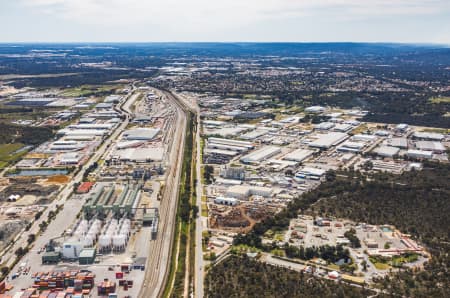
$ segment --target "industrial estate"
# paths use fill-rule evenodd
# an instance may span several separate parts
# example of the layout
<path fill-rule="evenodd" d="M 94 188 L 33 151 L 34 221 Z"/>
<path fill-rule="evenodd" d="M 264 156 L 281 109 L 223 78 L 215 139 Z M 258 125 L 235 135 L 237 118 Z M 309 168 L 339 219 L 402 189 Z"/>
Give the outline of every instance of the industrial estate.
<path fill-rule="evenodd" d="M 397 178 L 449 165 L 450 136 L 448 127 L 427 125 L 416 119 L 418 112 L 403 121 L 381 121 L 366 104 L 347 106 L 314 99 L 316 95 L 297 95 L 302 101 L 285 101 L 294 91 L 276 95 L 268 91 L 284 89 L 317 90 L 306 82 L 308 77 L 317 84 L 330 84 L 324 92 L 330 97 L 343 92 L 405 92 L 405 88 L 423 86 L 417 81 L 355 76 L 355 63 L 345 67 L 334 63 L 333 70 L 306 63 L 317 58 L 299 58 L 301 66 L 286 66 L 280 56 L 230 57 L 225 53 L 221 57 L 169 54 L 164 62 L 151 60 L 156 66 L 135 67 L 108 61 L 106 56 L 94 54 L 66 67 L 81 72 L 88 70 L 85 80 L 97 81 L 98 70 L 107 80 L 88 84 L 71 73 L 52 77 L 51 83 L 44 77 L 30 85 L 19 76 L 0 76 L 0 113 L 11 116 L 1 122 L 10 139 L 0 144 L 0 298 L 161 297 L 225 297 L 211 293 L 215 278 L 223 278 L 213 271 L 235 257 L 309 275 L 331 287 L 343 285 L 375 295 L 388 295 L 387 279 L 405 271 L 424 272 L 436 253 L 416 227 L 406 228 L 386 214 L 398 207 L 388 204 L 377 210 L 366 210 L 367 217 L 356 217 L 352 211 L 336 213 L 328 206 L 351 196 L 351 192 L 336 193 L 350 184 L 359 189 L 369 185 L 368 196 L 380 185 L 401 189 L 410 196 L 412 187 Z M 448 93 L 450 88 L 448 84 L 425 86 L 427 92 Z M 53 59 L 51 52 L 30 49 L 33 59 Z M 426 192 L 445 194 L 445 190 L 427 184 Z M 429 204 L 445 213 L 445 205 Z M 440 124 L 450 119 L 436 115 Z M 407 211 L 399 210 L 398 215 L 409 217 Z M 432 238 L 434 242 L 445 241 L 440 236 Z M 444 103 L 449 97 L 440 97 Z"/>

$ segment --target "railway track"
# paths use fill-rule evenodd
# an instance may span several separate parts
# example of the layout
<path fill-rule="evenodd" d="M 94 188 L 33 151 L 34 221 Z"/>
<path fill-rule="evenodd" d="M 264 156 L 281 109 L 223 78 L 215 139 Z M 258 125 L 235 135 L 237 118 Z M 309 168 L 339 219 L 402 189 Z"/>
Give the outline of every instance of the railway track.
<path fill-rule="evenodd" d="M 139 297 L 161 297 L 164 291 L 169 272 L 172 248 L 174 241 L 174 235 L 176 220 L 179 184 L 181 175 L 181 167 L 184 154 L 184 149 L 185 135 L 187 123 L 187 115 L 188 109 L 184 106 L 169 92 L 160 91 L 175 107 L 177 111 L 177 115 L 176 120 L 172 127 L 173 140 L 170 149 L 170 156 L 169 158 L 170 164 L 163 196 L 160 207 L 160 224 L 157 239 L 150 244 L 150 255 L 147 261 L 146 271 L 144 281 Z"/>

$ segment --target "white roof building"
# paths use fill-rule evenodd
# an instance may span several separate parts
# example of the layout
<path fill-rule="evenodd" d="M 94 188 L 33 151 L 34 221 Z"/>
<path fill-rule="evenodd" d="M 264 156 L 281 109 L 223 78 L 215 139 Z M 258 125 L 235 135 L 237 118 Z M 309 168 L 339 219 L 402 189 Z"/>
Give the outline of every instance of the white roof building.
<path fill-rule="evenodd" d="M 128 130 L 123 133 L 123 138 L 127 140 L 150 140 L 154 139 L 157 135 L 159 133 L 160 129 L 150 128 L 135 128 L 137 129 L 132 129 Z"/>
<path fill-rule="evenodd" d="M 314 150 L 304 149 L 298 149 L 289 153 L 282 158 L 284 160 L 292 161 L 301 162 L 306 159 L 310 157 L 314 152 Z"/>
<path fill-rule="evenodd" d="M 310 143 L 309 144 L 310 147 L 321 148 L 322 148 L 326 149 L 336 145 L 342 142 L 348 138 L 348 135 L 344 133 L 338 132 L 329 132 L 331 133 L 321 134 L 317 135 L 317 139 Z"/>
<path fill-rule="evenodd" d="M 392 157 L 398 154 L 400 150 L 399 148 L 390 146 L 380 146 L 375 149 L 374 150 L 375 153 L 380 156 L 385 157 Z"/>
<path fill-rule="evenodd" d="M 246 163 L 257 163 L 269 158 L 281 152 L 281 148 L 276 146 L 265 146 L 251 153 L 244 156 L 240 159 L 241 162 Z"/>

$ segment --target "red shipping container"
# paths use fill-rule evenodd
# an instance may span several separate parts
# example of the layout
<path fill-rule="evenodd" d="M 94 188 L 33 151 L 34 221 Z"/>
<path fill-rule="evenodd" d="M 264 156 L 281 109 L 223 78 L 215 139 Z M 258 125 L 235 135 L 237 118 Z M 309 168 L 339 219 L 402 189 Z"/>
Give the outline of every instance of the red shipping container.
<path fill-rule="evenodd" d="M 122 279 L 124 274 L 122 273 L 124 272 L 116 272 L 116 279 Z"/>

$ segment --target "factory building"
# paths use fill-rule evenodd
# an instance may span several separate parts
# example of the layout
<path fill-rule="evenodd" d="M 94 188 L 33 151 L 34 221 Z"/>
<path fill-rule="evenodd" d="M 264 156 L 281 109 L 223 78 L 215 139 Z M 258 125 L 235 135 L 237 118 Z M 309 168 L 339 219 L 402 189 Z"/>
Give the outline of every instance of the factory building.
<path fill-rule="evenodd" d="M 440 154 L 445 152 L 446 150 L 445 146 L 440 142 L 432 141 L 417 141 L 415 145 L 418 150 L 431 151 L 437 154 Z"/>
<path fill-rule="evenodd" d="M 431 151 L 417 150 L 411 149 L 407 151 L 407 154 L 409 157 L 423 159 L 431 159 L 433 155 L 433 152 Z"/>
<path fill-rule="evenodd" d="M 305 167 L 295 174 L 295 178 L 306 179 L 319 180 L 326 172 L 325 170 L 316 168 L 309 167 Z"/>
<path fill-rule="evenodd" d="M 205 149 L 204 152 L 204 161 L 202 161 L 206 164 L 224 164 L 228 163 L 231 159 L 239 154 L 238 152 L 229 150 L 213 149 Z"/>
<path fill-rule="evenodd" d="M 213 144 L 219 144 L 231 146 L 244 147 L 249 149 L 253 149 L 254 147 L 252 143 L 251 142 L 235 140 L 220 138 L 211 137 L 209 138 L 208 139 L 208 144 L 212 145 Z"/>
<path fill-rule="evenodd" d="M 114 126 L 114 124 L 107 123 L 103 123 L 99 124 L 95 123 L 91 124 L 92 123 L 81 123 L 79 124 L 69 125 L 68 128 L 71 129 L 84 129 L 103 130 L 111 130 Z"/>
<path fill-rule="evenodd" d="M 387 142 L 390 146 L 397 147 L 401 149 L 407 149 L 408 147 L 408 140 L 405 138 L 391 138 L 393 139 L 389 139 Z"/>
<path fill-rule="evenodd" d="M 313 155 L 314 151 L 313 150 L 305 149 L 298 149 L 289 153 L 282 158 L 284 160 L 299 162 L 301 162 Z"/>
<path fill-rule="evenodd" d="M 216 197 L 214 200 L 214 203 L 224 205 L 232 206 L 236 206 L 239 202 L 236 198 L 220 197 Z"/>
<path fill-rule="evenodd" d="M 373 152 L 380 156 L 384 157 L 388 157 L 391 158 L 399 154 L 400 149 L 396 147 L 388 146 L 378 146 Z"/>
<path fill-rule="evenodd" d="M 148 141 L 154 139 L 160 131 L 160 129 L 150 128 L 135 128 L 137 129 L 132 129 L 128 130 L 123 133 L 123 139 L 131 141 L 134 140 Z"/>
<path fill-rule="evenodd" d="M 272 189 L 267 187 L 256 186 L 242 185 L 233 185 L 227 189 L 226 196 L 229 197 L 240 199 L 244 200 L 249 198 L 251 196 L 260 196 L 265 197 L 267 198 L 272 196 Z"/>
<path fill-rule="evenodd" d="M 326 108 L 321 106 L 313 106 L 305 108 L 305 112 L 308 113 L 312 113 L 317 114 L 325 112 Z"/>
<path fill-rule="evenodd" d="M 437 141 L 441 141 L 445 138 L 443 134 L 438 133 L 424 132 L 416 132 L 413 134 L 413 138 L 415 139 L 422 140 Z"/>
<path fill-rule="evenodd" d="M 331 122 L 322 122 L 313 126 L 317 130 L 329 130 L 334 127 L 335 127 L 335 124 Z"/>
<path fill-rule="evenodd" d="M 342 152 L 349 152 L 356 153 L 361 152 L 361 151 L 365 146 L 366 144 L 362 142 L 347 141 L 343 143 L 338 147 L 337 146 L 337 151 Z"/>
<path fill-rule="evenodd" d="M 251 153 L 244 156 L 239 160 L 242 161 L 240 162 L 249 164 L 258 163 L 271 157 L 281 152 L 281 148 L 280 147 L 272 146 L 265 146 Z"/>
<path fill-rule="evenodd" d="M 333 146 L 337 145 L 342 142 L 348 138 L 348 135 L 344 133 L 336 132 L 331 132 L 329 133 L 323 134 L 319 134 L 317 135 L 317 139 L 308 144 L 310 145 L 308 146 L 315 148 L 327 149 Z"/>
<path fill-rule="evenodd" d="M 357 134 L 351 137 L 352 141 L 370 142 L 372 142 L 376 140 L 377 138 L 378 137 L 374 135 L 362 134 Z"/>
<path fill-rule="evenodd" d="M 137 163 L 157 161 L 162 161 L 163 159 L 164 149 L 160 147 L 150 147 L 148 148 L 129 148 L 122 150 L 116 151 L 114 157 L 126 162 L 137 162 Z"/>
<path fill-rule="evenodd" d="M 243 167 L 239 167 L 223 166 L 220 171 L 220 176 L 226 179 L 244 180 L 245 178 L 245 168 Z"/>
<path fill-rule="evenodd" d="M 83 155 L 75 152 L 71 153 L 66 153 L 61 155 L 60 158 L 59 163 L 62 165 L 75 165 L 80 163 L 83 158 Z"/>
<path fill-rule="evenodd" d="M 342 132 L 346 132 L 352 129 L 354 127 L 348 124 L 337 124 L 333 129 L 333 131 Z"/>

